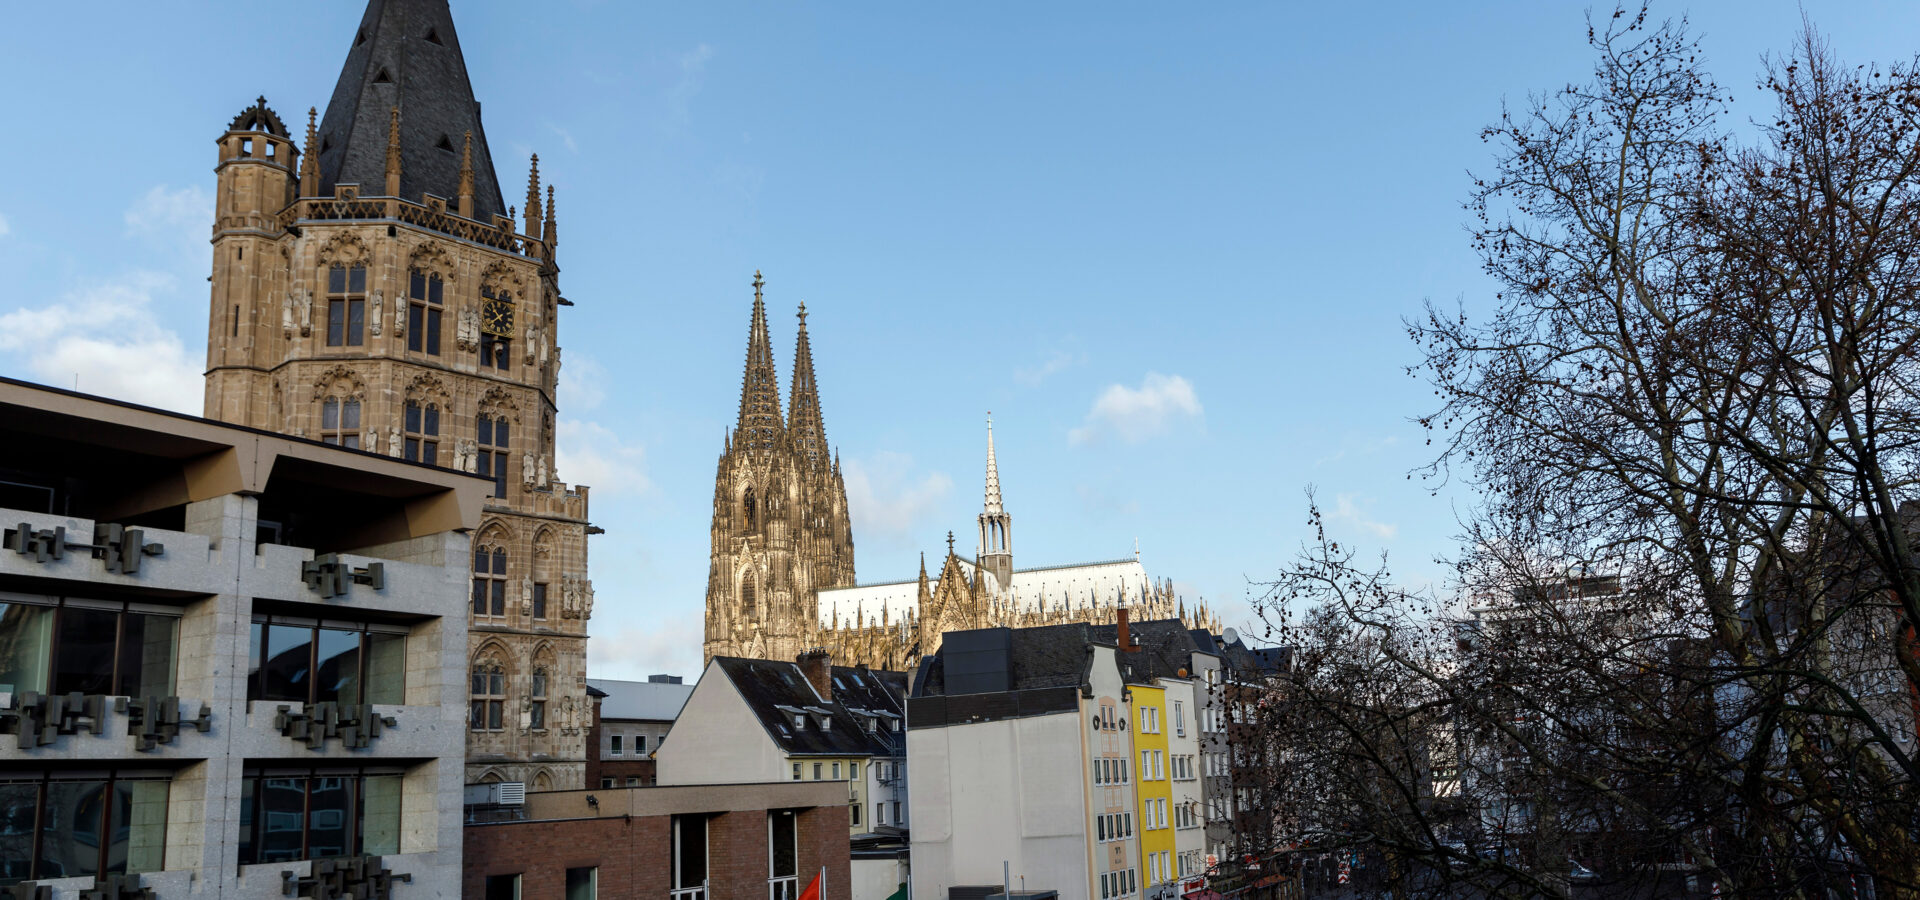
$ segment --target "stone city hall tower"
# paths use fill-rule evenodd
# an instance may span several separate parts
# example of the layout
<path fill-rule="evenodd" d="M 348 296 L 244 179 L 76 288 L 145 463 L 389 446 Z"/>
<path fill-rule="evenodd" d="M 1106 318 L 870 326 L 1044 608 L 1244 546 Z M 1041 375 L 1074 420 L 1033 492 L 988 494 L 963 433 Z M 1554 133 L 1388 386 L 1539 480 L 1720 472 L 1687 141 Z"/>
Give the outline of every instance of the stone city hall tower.
<path fill-rule="evenodd" d="M 553 470 L 558 309 L 569 304 L 559 290 L 554 190 L 541 191 L 536 156 L 520 212 L 504 204 L 447 0 L 370 0 L 323 118 L 310 109 L 302 147 L 264 100 L 240 113 L 219 138 L 205 413 L 209 418 L 481 475 L 494 483 L 471 548 L 469 782 L 521 781 L 534 790 L 581 788 L 590 715 L 585 693 L 586 627 L 594 597 L 587 576 L 588 490 L 559 482 Z M 299 546 L 307 521 L 261 507 L 262 538 Z"/>
<path fill-rule="evenodd" d="M 807 332 L 805 305 L 801 305 L 787 416 L 783 418 L 759 272 L 755 272 L 755 291 L 737 426 L 728 435 L 717 467 L 704 647 L 706 661 L 719 656 L 788 660 L 820 643 L 817 589 L 854 584 L 854 549 L 840 463 L 827 444 Z"/>

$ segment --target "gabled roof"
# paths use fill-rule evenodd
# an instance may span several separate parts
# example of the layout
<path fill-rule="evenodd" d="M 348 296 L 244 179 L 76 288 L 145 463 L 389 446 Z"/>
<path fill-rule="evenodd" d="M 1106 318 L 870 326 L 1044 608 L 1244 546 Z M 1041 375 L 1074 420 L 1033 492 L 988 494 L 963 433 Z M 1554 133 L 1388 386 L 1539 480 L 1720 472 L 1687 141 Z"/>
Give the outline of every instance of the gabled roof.
<path fill-rule="evenodd" d="M 606 697 L 601 706 L 601 720 L 675 721 L 687 699 L 691 696 L 694 686 L 689 684 L 587 679 L 589 692 L 598 689 L 604 691 Z"/>
<path fill-rule="evenodd" d="M 1007 652 L 1008 691 L 1018 691 L 1081 686 L 1087 683 L 1089 668 L 1088 647 L 1097 640 L 1090 627 L 1084 623 L 1073 622 L 1055 625 L 1010 629 L 1010 645 Z M 940 650 L 923 664 L 915 696 L 949 696 L 945 674 L 946 651 L 954 633 L 949 633 Z"/>
<path fill-rule="evenodd" d="M 427 192 L 453 201 L 457 197 L 465 134 L 473 134 L 474 218 L 483 222 L 506 212 L 481 123 L 480 104 L 475 100 L 447 0 L 370 0 L 320 125 L 316 149 L 321 193 L 331 196 L 336 183 L 358 183 L 363 196 L 384 195 L 390 110 L 400 109 L 401 197 L 417 202 Z"/>
<path fill-rule="evenodd" d="M 833 700 L 823 700 L 807 680 L 798 663 L 733 657 L 715 657 L 713 663 L 728 679 L 778 747 L 788 755 L 854 756 L 895 755 L 899 752 L 883 730 L 879 735 L 867 733 L 864 714 L 856 714 L 837 693 Z M 904 685 L 904 673 L 881 673 L 834 666 L 831 671 L 846 681 L 848 675 L 859 672 L 868 683 L 850 696 L 863 704 L 879 701 L 890 685 Z M 885 681 L 864 677 L 868 675 L 889 675 Z M 896 714 L 902 707 L 898 701 L 890 701 Z M 794 716 L 805 718 L 805 724 L 796 726 Z M 822 717 L 831 723 L 821 729 Z"/>
<path fill-rule="evenodd" d="M 1137 651 L 1121 651 L 1116 656 L 1124 677 L 1131 683 L 1146 683 L 1158 678 L 1174 678 L 1189 677 L 1180 674 L 1182 670 L 1191 670 L 1191 653 L 1202 650 L 1200 646 L 1180 619 L 1165 619 L 1131 623 L 1129 628 L 1131 640 L 1141 648 Z M 1117 624 L 1091 625 L 1092 634 L 1102 642 L 1117 643 Z"/>

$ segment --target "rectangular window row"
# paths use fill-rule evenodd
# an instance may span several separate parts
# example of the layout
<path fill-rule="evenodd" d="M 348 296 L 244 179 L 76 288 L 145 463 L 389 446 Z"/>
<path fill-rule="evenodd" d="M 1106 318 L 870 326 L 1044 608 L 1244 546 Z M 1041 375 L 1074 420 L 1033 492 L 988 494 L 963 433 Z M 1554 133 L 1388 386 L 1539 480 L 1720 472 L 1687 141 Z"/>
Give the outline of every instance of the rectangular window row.
<path fill-rule="evenodd" d="M 80 773 L 33 771 L 0 773 L 0 886 L 27 880 L 147 872 L 162 869 L 169 784 L 165 772 L 121 771 Z"/>
<path fill-rule="evenodd" d="M 1101 873 L 1100 879 L 1101 900 L 1130 896 L 1138 891 L 1138 886 L 1135 868 Z"/>
<path fill-rule="evenodd" d="M 1159 707 L 1141 706 L 1139 710 L 1137 729 L 1140 733 L 1160 733 Z"/>
<path fill-rule="evenodd" d="M 398 770 L 364 769 L 308 769 L 304 770 L 251 770 L 243 773 L 239 852 L 239 864 L 273 863 L 349 856 L 394 854 L 399 852 L 402 791 L 402 776 Z"/>
<path fill-rule="evenodd" d="M 1147 799 L 1143 805 L 1143 827 L 1150 829 L 1163 829 L 1168 827 L 1167 811 L 1169 801 L 1163 798 Z"/>
<path fill-rule="evenodd" d="M 332 702 L 345 705 L 405 703 L 406 635 L 403 626 L 320 620 L 256 614 L 251 625 L 248 700 L 311 703 Z"/>
<path fill-rule="evenodd" d="M 1194 757 L 1190 755 L 1173 755 L 1168 761 L 1170 771 L 1174 780 L 1190 780 L 1195 778 Z"/>
<path fill-rule="evenodd" d="M 892 824 L 898 826 L 906 825 L 902 813 L 902 806 L 901 801 L 891 801 L 891 819 L 889 819 L 889 806 L 887 802 L 879 801 L 874 803 L 875 814 L 875 824 L 880 825 Z"/>
<path fill-rule="evenodd" d="M 1126 758 L 1094 758 L 1094 781 L 1095 785 L 1128 783 L 1130 775 Z"/>
<path fill-rule="evenodd" d="M 1174 827 L 1179 828 L 1189 828 L 1198 826 L 1197 817 L 1191 805 L 1187 803 L 1182 803 L 1174 807 Z"/>
<path fill-rule="evenodd" d="M 1130 812 L 1126 813 L 1103 814 L 1096 817 L 1096 834 L 1099 841 L 1109 841 L 1122 840 L 1134 836 L 1133 820 Z"/>
<path fill-rule="evenodd" d="M 0 692 L 78 693 L 138 697 L 173 695 L 179 611 L 131 603 L 0 593 L 0 683 Z"/>
<path fill-rule="evenodd" d="M 1159 750 L 1143 750 L 1141 752 L 1142 768 L 1141 777 L 1142 781 L 1151 780 L 1166 780 L 1165 760 L 1165 751 Z"/>

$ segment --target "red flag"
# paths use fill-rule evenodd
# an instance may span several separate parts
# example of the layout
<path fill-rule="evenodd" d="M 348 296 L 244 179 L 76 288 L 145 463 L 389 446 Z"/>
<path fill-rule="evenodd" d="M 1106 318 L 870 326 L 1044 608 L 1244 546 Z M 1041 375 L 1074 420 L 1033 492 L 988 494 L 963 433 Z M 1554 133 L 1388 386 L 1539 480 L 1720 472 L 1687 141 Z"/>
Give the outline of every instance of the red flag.
<path fill-rule="evenodd" d="M 822 900 L 824 871 L 823 867 L 820 872 L 800 894 L 797 900 Z"/>

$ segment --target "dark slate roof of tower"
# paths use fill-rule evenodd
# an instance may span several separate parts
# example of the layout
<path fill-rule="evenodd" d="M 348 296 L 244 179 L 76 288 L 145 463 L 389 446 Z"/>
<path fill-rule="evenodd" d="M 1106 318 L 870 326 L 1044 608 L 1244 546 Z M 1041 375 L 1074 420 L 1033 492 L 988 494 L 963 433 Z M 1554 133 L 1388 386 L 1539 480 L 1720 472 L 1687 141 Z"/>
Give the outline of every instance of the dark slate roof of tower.
<path fill-rule="evenodd" d="M 384 194 L 390 109 L 400 108 L 401 197 L 418 202 L 425 192 L 456 200 L 465 134 L 473 134 L 474 218 L 484 222 L 506 211 L 482 127 L 480 104 L 475 100 L 447 0 L 370 0 L 323 118 L 318 135 L 318 162 L 321 193 L 330 196 L 336 183 L 357 183 L 364 197 Z"/>

